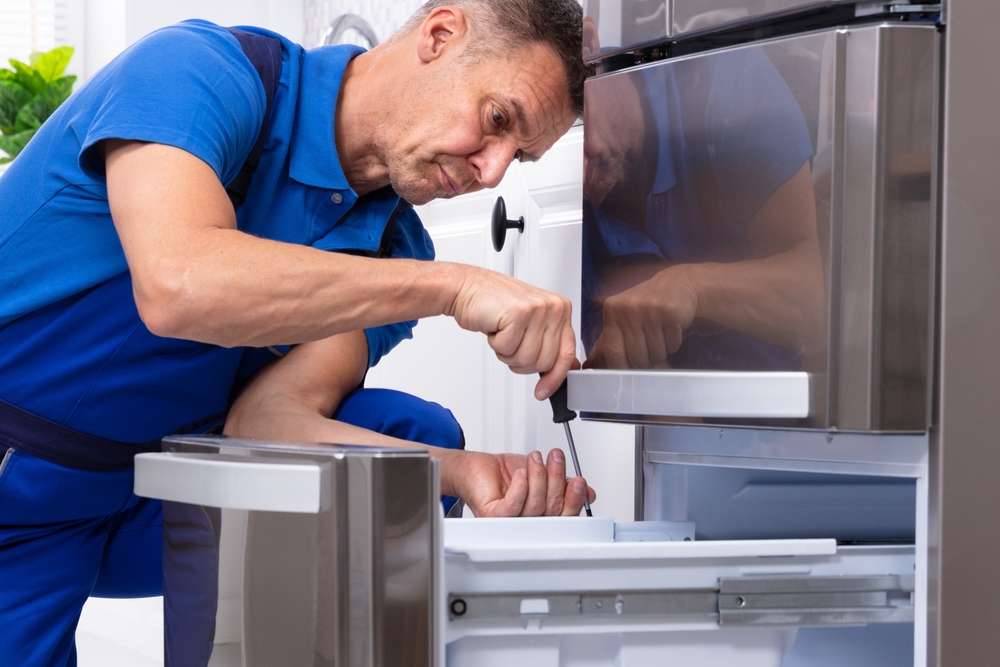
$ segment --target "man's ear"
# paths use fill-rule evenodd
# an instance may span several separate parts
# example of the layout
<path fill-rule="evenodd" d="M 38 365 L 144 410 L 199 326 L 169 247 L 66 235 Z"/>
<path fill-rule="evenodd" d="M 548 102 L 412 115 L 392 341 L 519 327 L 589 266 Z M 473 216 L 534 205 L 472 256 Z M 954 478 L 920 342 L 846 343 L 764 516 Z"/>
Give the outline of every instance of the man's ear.
<path fill-rule="evenodd" d="M 464 45 L 468 30 L 466 16 L 461 9 L 454 7 L 439 7 L 432 11 L 417 30 L 417 54 L 422 62 L 429 63 L 441 57 L 444 53 L 449 52 Z"/>

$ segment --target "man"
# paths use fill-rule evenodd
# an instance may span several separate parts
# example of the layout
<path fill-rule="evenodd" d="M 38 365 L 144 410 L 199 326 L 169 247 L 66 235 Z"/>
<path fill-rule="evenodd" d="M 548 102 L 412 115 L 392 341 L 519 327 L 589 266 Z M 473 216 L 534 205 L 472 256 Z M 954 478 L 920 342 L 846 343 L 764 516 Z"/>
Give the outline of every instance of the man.
<path fill-rule="evenodd" d="M 560 385 L 576 358 L 568 301 L 496 273 L 432 261 L 432 244 L 409 205 L 495 186 L 512 160 L 536 160 L 567 130 L 581 110 L 580 9 L 574 0 L 432 0 L 388 43 L 367 53 L 349 45 L 308 51 L 281 39 L 279 76 L 266 86 L 278 63 L 258 55 L 275 46 L 264 30 L 231 31 L 199 20 L 164 29 L 138 42 L 90 81 L 49 120 L 0 181 L 0 445 L 0 625 L 0 665 L 75 665 L 73 636 L 80 609 L 89 594 L 126 597 L 160 593 L 160 504 L 132 496 L 131 457 L 170 433 L 201 431 L 229 416 L 224 430 L 235 435 L 333 442 L 423 446 L 441 460 L 443 492 L 463 498 L 477 515 L 579 514 L 587 488 L 582 478 L 566 481 L 563 455 L 512 457 L 460 451 L 461 432 L 448 411 L 411 397 L 356 389 L 368 368 L 405 336 L 418 318 L 446 313 L 468 330 L 484 333 L 498 357 L 518 373 L 544 373 L 534 393 L 542 401 Z M 262 127 L 267 127 L 257 167 L 245 168 Z M 248 189 L 238 192 L 241 168 L 253 173 Z"/>

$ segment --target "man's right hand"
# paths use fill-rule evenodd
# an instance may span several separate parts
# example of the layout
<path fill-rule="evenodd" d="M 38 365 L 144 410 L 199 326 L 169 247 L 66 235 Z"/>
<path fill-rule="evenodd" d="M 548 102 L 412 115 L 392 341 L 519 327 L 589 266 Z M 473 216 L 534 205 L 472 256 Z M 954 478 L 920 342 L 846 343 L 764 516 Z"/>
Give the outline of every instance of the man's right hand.
<path fill-rule="evenodd" d="M 559 388 L 576 359 L 575 354 L 576 338 L 571 325 L 571 303 L 566 297 L 539 289 L 503 274 L 469 267 L 449 313 L 463 329 L 485 333 L 498 359 L 519 374 L 545 373 L 536 386 L 534 394 L 537 400 L 545 400 Z"/>

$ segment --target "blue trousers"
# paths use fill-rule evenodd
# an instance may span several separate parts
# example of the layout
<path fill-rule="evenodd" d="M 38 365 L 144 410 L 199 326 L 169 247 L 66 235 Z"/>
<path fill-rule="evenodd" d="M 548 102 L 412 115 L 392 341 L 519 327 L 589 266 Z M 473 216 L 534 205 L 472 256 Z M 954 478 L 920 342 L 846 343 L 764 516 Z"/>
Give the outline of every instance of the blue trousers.
<path fill-rule="evenodd" d="M 75 632 L 82 608 L 88 597 L 145 597 L 163 594 L 162 503 L 133 495 L 133 470 L 100 472 L 72 469 L 11 449 L 0 475 L 0 667 L 76 667 Z M 398 438 L 441 447 L 458 448 L 465 446 L 461 430 L 451 412 L 440 406 L 400 392 L 378 389 L 361 389 L 346 397 L 334 418 Z"/>

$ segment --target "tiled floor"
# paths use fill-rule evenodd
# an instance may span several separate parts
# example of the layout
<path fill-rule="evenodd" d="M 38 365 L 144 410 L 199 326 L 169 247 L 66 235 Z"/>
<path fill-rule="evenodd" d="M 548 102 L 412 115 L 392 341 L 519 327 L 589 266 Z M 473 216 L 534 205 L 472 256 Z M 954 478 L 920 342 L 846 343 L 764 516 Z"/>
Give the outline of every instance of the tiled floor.
<path fill-rule="evenodd" d="M 163 628 L 162 597 L 134 599 L 109 599 L 91 598 L 85 605 L 77 633 L 78 667 L 163 667 L 163 647 L 162 638 Z"/>

